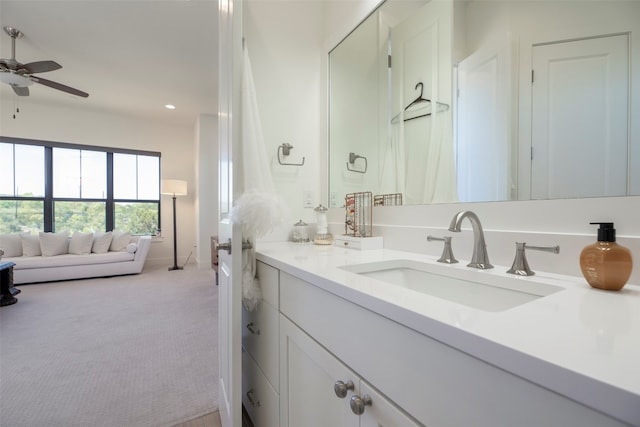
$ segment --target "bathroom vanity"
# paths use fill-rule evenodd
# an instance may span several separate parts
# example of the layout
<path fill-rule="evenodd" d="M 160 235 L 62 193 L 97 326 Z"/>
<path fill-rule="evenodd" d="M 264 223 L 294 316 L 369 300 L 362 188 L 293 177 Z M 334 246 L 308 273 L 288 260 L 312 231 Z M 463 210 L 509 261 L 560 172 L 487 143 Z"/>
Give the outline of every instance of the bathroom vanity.
<path fill-rule="evenodd" d="M 292 243 L 260 243 L 257 249 L 258 275 L 264 297 L 257 310 L 243 314 L 243 403 L 255 426 L 409 426 L 516 425 L 609 426 L 640 425 L 640 319 L 640 287 L 628 284 L 620 293 L 591 289 L 581 278 L 539 272 L 533 277 L 518 277 L 505 274 L 507 267 L 497 265 L 494 269 L 481 271 L 466 267 L 464 262 L 454 265 L 438 264 L 435 257 L 385 249 L 366 251 Z M 444 294 L 436 288 L 406 287 L 417 280 L 449 281 Z M 468 286 L 481 290 L 472 298 L 464 300 Z M 500 291 L 486 290 L 494 285 Z"/>

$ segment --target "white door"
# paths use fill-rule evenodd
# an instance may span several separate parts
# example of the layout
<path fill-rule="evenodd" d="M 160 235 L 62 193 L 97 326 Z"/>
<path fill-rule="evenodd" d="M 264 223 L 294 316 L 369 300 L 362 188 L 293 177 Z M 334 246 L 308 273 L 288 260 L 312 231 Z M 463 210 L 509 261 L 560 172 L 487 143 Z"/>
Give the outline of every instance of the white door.
<path fill-rule="evenodd" d="M 509 124 L 510 60 L 507 36 L 502 39 L 489 42 L 460 62 L 458 66 L 458 90 L 456 146 L 456 162 L 458 197 L 461 202 L 490 201 L 502 201 L 511 199 L 511 153 L 509 140 L 510 128 Z"/>
<path fill-rule="evenodd" d="M 625 195 L 627 190 L 628 114 L 628 35 L 617 35 L 541 45 L 533 47 L 531 199 L 547 199 Z"/>
<path fill-rule="evenodd" d="M 218 121 L 219 165 L 219 210 L 220 214 L 219 235 L 219 243 L 231 243 L 231 253 L 219 249 L 219 407 L 222 427 L 241 427 L 242 409 L 241 380 L 242 372 L 241 323 L 242 319 L 241 286 L 242 253 L 241 234 L 238 226 L 231 223 L 229 215 L 233 200 L 233 184 L 238 182 L 239 167 L 233 168 L 233 158 L 237 159 L 240 117 L 240 101 L 239 78 L 233 78 L 240 75 L 242 62 L 241 31 L 241 0 L 219 0 L 219 110 Z"/>

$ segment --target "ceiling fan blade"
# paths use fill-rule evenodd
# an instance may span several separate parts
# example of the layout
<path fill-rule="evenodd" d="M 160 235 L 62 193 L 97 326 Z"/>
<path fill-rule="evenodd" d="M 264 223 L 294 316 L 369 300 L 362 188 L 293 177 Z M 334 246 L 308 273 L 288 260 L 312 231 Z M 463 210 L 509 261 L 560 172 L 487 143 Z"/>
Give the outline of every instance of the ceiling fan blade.
<path fill-rule="evenodd" d="M 79 90 L 62 84 L 38 77 L 34 76 L 28 77 L 34 82 L 39 83 L 52 88 L 74 95 L 87 98 L 89 94 L 85 92 Z"/>
<path fill-rule="evenodd" d="M 20 67 L 26 70 L 28 74 L 37 73 L 47 72 L 56 70 L 62 68 L 62 66 L 56 62 L 49 60 L 43 61 L 38 61 L 25 64 Z"/>
<path fill-rule="evenodd" d="M 15 93 L 19 96 L 29 96 L 29 88 L 27 87 L 23 87 L 11 85 L 11 86 Z"/>

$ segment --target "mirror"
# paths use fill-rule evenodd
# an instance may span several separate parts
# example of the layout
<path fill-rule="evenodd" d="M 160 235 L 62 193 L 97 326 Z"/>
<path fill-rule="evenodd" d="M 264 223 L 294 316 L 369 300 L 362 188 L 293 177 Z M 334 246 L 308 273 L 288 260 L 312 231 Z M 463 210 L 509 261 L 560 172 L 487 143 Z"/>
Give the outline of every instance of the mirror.
<path fill-rule="evenodd" d="M 370 191 L 375 195 L 402 194 L 402 204 L 547 199 L 640 195 L 640 123 L 630 113 L 640 108 L 640 2 L 633 1 L 423 0 L 386 0 L 329 53 L 329 205 L 339 208 L 346 193 Z"/>

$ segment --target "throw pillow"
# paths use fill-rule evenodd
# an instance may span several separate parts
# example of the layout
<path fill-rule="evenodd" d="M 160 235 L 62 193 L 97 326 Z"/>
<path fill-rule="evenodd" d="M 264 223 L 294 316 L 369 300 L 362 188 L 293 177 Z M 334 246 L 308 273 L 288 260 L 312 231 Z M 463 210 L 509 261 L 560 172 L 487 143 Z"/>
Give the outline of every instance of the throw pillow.
<path fill-rule="evenodd" d="M 21 236 L 21 233 L 13 233 L 11 234 L 0 234 L 0 247 L 4 252 L 4 257 L 19 257 L 23 255 Z"/>
<path fill-rule="evenodd" d="M 130 253 L 135 253 L 137 250 L 137 244 L 133 242 L 130 242 L 126 247 L 127 252 Z"/>
<path fill-rule="evenodd" d="M 72 254 L 82 255 L 91 253 L 93 242 L 93 233 L 88 233 L 74 232 L 69 243 L 69 247 L 68 252 Z"/>
<path fill-rule="evenodd" d="M 34 256 L 40 256 L 42 255 L 39 237 L 38 235 L 23 234 L 21 237 L 22 248 L 23 256 L 27 257 Z"/>
<path fill-rule="evenodd" d="M 113 238 L 109 250 L 112 251 L 125 251 L 131 239 L 131 235 L 130 233 L 117 230 L 113 230 Z"/>
<path fill-rule="evenodd" d="M 98 233 L 94 233 L 94 237 L 93 241 L 92 250 L 93 253 L 104 253 L 108 252 L 112 239 L 112 232 L 108 232 L 104 233 L 100 232 L 96 232 Z"/>
<path fill-rule="evenodd" d="M 39 238 L 42 256 L 54 256 L 68 253 L 69 240 L 69 236 L 67 231 L 57 233 L 41 232 L 39 234 Z"/>

